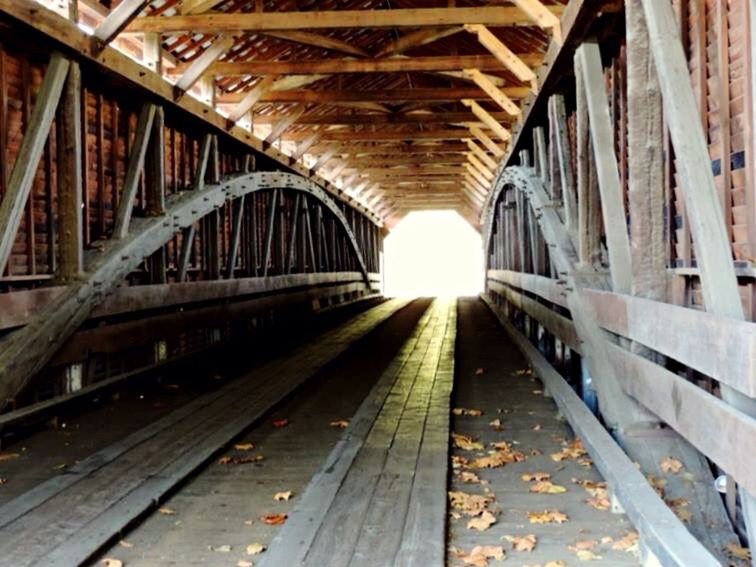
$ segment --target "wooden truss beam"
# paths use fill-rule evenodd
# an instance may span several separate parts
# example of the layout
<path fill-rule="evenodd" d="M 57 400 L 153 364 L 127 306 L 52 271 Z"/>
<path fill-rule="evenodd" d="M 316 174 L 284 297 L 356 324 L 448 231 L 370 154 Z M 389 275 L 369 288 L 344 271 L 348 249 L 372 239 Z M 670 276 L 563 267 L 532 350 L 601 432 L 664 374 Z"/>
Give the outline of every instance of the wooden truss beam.
<path fill-rule="evenodd" d="M 485 146 L 487 150 L 494 154 L 495 157 L 500 158 L 504 156 L 505 151 L 497 144 L 479 127 L 474 125 L 470 127 L 470 132 Z M 495 114 L 490 115 L 495 119 L 496 118 Z"/>
<path fill-rule="evenodd" d="M 425 140 L 458 140 L 462 138 L 467 134 L 467 130 L 451 130 L 432 130 L 408 132 L 386 131 L 373 132 L 367 131 L 339 132 L 341 131 L 327 132 L 323 133 L 321 139 L 325 141 L 382 141 Z M 287 137 L 283 137 L 287 140 L 298 140 L 302 138 L 302 134 L 298 133 Z"/>
<path fill-rule="evenodd" d="M 135 19 L 144 8 L 148 4 L 149 0 L 123 0 L 118 6 L 109 13 L 106 17 L 97 27 L 94 32 L 94 36 L 104 44 L 108 44 L 114 38 Z"/>
<path fill-rule="evenodd" d="M 506 92 L 498 87 L 486 76 L 477 69 L 465 69 L 464 74 L 478 85 L 492 100 L 513 117 L 518 117 L 522 114 L 519 108 L 507 94 Z"/>
<path fill-rule="evenodd" d="M 163 16 L 147 16 L 133 21 L 126 30 L 132 32 L 159 32 L 170 33 L 191 31 L 195 33 L 248 32 L 312 29 L 421 27 L 431 27 L 473 24 L 482 24 L 499 27 L 508 26 L 528 26 L 533 24 L 533 19 L 517 7 L 477 7 L 473 8 L 435 8 L 413 9 L 316 11 L 302 12 L 236 13 L 219 13 L 195 15 Z M 550 6 L 548 12 L 558 16 L 563 10 L 563 6 Z"/>
<path fill-rule="evenodd" d="M 512 137 L 510 132 L 497 121 L 492 115 L 473 100 L 469 99 L 465 99 L 461 102 L 473 111 L 473 113 L 501 139 L 505 142 L 510 141 Z"/>
<path fill-rule="evenodd" d="M 515 54 L 484 25 L 476 24 L 464 26 L 467 31 L 476 35 L 479 41 L 485 48 L 489 50 L 498 61 L 508 69 L 521 81 L 531 83 L 536 80 L 536 76 L 522 55 Z M 468 66 L 481 69 L 477 64 Z"/>
<path fill-rule="evenodd" d="M 300 60 L 286 61 L 254 60 L 239 62 L 215 62 L 208 71 L 215 76 L 258 75 L 276 74 L 283 75 L 369 73 L 426 72 L 451 71 L 459 71 L 469 68 L 492 71 L 501 70 L 501 64 L 498 58 L 491 55 L 460 55 L 456 56 L 436 56 L 370 59 L 340 59 Z M 538 65 L 542 59 L 541 55 L 528 53 L 516 54 L 510 52 L 510 57 L 519 62 L 520 66 L 515 66 L 519 71 L 521 66 L 530 71 L 523 61 Z M 177 73 L 183 71 L 180 65 L 173 71 Z M 531 78 L 536 77 L 530 72 Z"/>
<path fill-rule="evenodd" d="M 291 30 L 287 31 L 271 31 L 265 32 L 265 35 L 301 44 L 308 45 L 340 52 L 361 57 L 370 57 L 370 54 L 358 47 L 348 43 L 328 36 L 305 31 Z"/>
<path fill-rule="evenodd" d="M 208 70 L 212 65 L 234 45 L 234 37 L 229 37 L 220 36 L 207 48 L 184 70 L 176 84 L 176 88 L 182 93 L 189 90 Z"/>
<path fill-rule="evenodd" d="M 478 118 L 470 112 L 416 112 L 392 114 L 358 114 L 338 112 L 331 114 L 308 114 L 299 118 L 298 125 L 351 125 L 374 124 L 378 125 L 389 124 L 431 124 L 436 123 L 457 124 L 477 122 Z M 280 114 L 256 115 L 254 119 L 255 124 L 274 124 L 286 115 Z M 500 122 L 506 122 L 510 120 L 510 116 L 504 112 L 490 112 L 491 116 Z"/>

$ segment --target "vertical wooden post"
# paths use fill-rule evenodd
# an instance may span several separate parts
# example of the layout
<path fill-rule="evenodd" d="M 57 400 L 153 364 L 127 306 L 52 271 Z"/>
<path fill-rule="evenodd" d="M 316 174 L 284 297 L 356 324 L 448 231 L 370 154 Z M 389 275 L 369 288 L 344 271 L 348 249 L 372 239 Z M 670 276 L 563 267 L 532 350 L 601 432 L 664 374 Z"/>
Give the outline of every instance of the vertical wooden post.
<path fill-rule="evenodd" d="M 58 251 L 59 257 L 56 278 L 62 282 L 70 281 L 79 277 L 83 270 L 82 192 L 83 188 L 82 170 L 81 103 L 81 75 L 78 63 L 71 63 L 56 116 L 57 179 L 58 203 L 58 219 L 60 230 L 59 247 Z"/>

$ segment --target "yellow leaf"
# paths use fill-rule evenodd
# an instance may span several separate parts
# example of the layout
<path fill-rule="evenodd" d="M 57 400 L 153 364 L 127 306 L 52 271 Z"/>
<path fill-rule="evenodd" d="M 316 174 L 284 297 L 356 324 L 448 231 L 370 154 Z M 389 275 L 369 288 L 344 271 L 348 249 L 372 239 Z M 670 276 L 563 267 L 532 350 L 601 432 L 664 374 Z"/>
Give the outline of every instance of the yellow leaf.
<path fill-rule="evenodd" d="M 467 529 L 474 529 L 479 531 L 483 531 L 487 530 L 490 526 L 496 523 L 496 517 L 492 513 L 488 511 L 484 511 L 480 516 L 470 519 L 467 524 Z"/>
<path fill-rule="evenodd" d="M 468 471 L 464 471 L 459 474 L 459 478 L 461 482 L 468 483 L 480 483 L 480 479 L 476 473 Z"/>
<path fill-rule="evenodd" d="M 558 452 L 550 455 L 551 459 L 557 462 L 569 459 L 577 459 L 585 455 L 586 453 L 581 441 L 582 440 L 576 439 Z"/>
<path fill-rule="evenodd" d="M 612 550 L 631 552 L 637 549 L 639 539 L 639 535 L 637 531 L 632 531 L 627 533 L 624 537 L 616 541 L 612 546 Z"/>
<path fill-rule="evenodd" d="M 746 561 L 750 561 L 751 557 L 750 550 L 742 547 L 736 544 L 731 542 L 725 546 L 728 553 L 734 558 Z"/>
<path fill-rule="evenodd" d="M 162 507 L 158 509 L 158 513 L 165 515 L 175 515 L 176 513 L 173 509 L 166 507 Z"/>
<path fill-rule="evenodd" d="M 272 497 L 276 501 L 287 501 L 291 498 L 292 494 L 292 491 L 287 491 L 283 492 L 278 492 Z"/>
<path fill-rule="evenodd" d="M 239 560 L 236 565 L 238 567 L 254 567 L 253 563 L 249 561 L 245 560 Z"/>
<path fill-rule="evenodd" d="M 665 473 L 678 474 L 683 467 L 682 462 L 677 459 L 670 456 L 664 459 L 660 463 L 660 469 Z"/>
<path fill-rule="evenodd" d="M 454 415 L 459 416 L 463 415 L 466 416 L 478 417 L 483 415 L 483 411 L 478 409 L 462 408 L 454 408 L 452 411 Z"/>
<path fill-rule="evenodd" d="M 279 525 L 284 524 L 288 516 L 285 514 L 269 514 L 261 517 L 260 520 L 264 523 L 268 525 Z"/>
<path fill-rule="evenodd" d="M 132 548 L 133 546 L 133 544 L 125 540 L 120 540 L 119 543 L 119 545 L 125 548 Z"/>
<path fill-rule="evenodd" d="M 100 563 L 106 567 L 122 567 L 124 563 L 120 560 L 112 558 L 104 558 Z"/>
<path fill-rule="evenodd" d="M 237 450 L 244 451 L 248 451 L 254 449 L 254 444 L 250 443 L 241 443 L 239 444 L 235 444 L 234 447 Z"/>
<path fill-rule="evenodd" d="M 599 560 L 603 557 L 598 555 L 593 552 L 594 551 L 588 550 L 577 550 L 576 554 L 579 560 L 584 561 Z"/>
<path fill-rule="evenodd" d="M 498 418 L 489 422 L 489 426 L 493 428 L 498 431 L 502 429 L 502 424 L 501 420 Z"/>
<path fill-rule="evenodd" d="M 503 537 L 513 545 L 513 550 L 518 551 L 530 552 L 533 551 L 537 543 L 537 538 L 533 533 L 525 536 L 517 536 L 507 535 Z"/>
<path fill-rule="evenodd" d="M 564 493 L 567 491 L 565 487 L 551 483 L 550 481 L 541 481 L 537 482 L 530 487 L 529 491 L 533 493 L 548 494 L 559 494 Z"/>
<path fill-rule="evenodd" d="M 450 491 L 448 494 L 452 508 L 459 510 L 470 516 L 476 516 L 485 510 L 488 504 L 493 501 L 493 498 L 485 496 L 466 493 L 461 491 Z"/>
<path fill-rule="evenodd" d="M 330 426 L 335 428 L 344 429 L 348 427 L 350 421 L 341 419 L 342 420 L 331 421 L 329 424 Z"/>
<path fill-rule="evenodd" d="M 567 547 L 571 551 L 576 552 L 580 550 L 589 550 L 594 549 L 597 544 L 596 540 L 582 540 L 577 542 L 573 545 Z"/>
<path fill-rule="evenodd" d="M 598 510 L 608 510 L 611 505 L 610 501 L 608 497 L 598 496 L 594 496 L 594 497 L 587 499 L 586 502 L 588 504 L 592 507 Z"/>
<path fill-rule="evenodd" d="M 557 523 L 560 524 L 569 521 L 569 519 L 567 515 L 557 510 L 546 510 L 542 512 L 529 512 L 527 513 L 530 523 L 537 524 Z"/>
<path fill-rule="evenodd" d="M 258 543 L 253 543 L 246 546 L 246 551 L 247 555 L 255 555 L 259 554 L 263 552 L 267 549 L 265 545 Z"/>
<path fill-rule="evenodd" d="M 550 479 L 550 473 L 542 472 L 538 472 L 530 473 L 525 473 L 520 476 L 523 481 L 530 482 L 535 481 L 539 482 L 544 481 Z"/>
<path fill-rule="evenodd" d="M 458 557 L 463 561 L 465 565 L 471 565 L 475 567 L 486 567 L 488 564 L 488 559 L 494 559 L 498 561 L 504 560 L 505 556 L 504 549 L 500 546 L 477 546 L 472 549 L 469 555 L 458 554 Z"/>
<path fill-rule="evenodd" d="M 472 437 L 456 433 L 452 433 L 452 437 L 455 446 L 463 450 L 471 451 L 480 450 L 484 450 L 484 446 L 481 442 L 475 441 Z"/>

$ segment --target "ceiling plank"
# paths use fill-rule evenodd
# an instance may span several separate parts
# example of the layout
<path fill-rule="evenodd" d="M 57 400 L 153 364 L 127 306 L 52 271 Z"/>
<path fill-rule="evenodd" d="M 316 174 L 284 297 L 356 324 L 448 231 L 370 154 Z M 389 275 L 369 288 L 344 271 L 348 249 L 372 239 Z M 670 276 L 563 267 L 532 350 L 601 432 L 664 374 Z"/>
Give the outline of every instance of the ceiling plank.
<path fill-rule="evenodd" d="M 477 69 L 465 69 L 464 73 L 469 77 L 495 102 L 504 110 L 514 117 L 519 117 L 521 114 L 521 110 L 507 94 L 501 89 L 495 85 Z"/>
<path fill-rule="evenodd" d="M 505 151 L 497 144 L 478 126 L 470 126 L 470 131 L 495 157 L 499 158 L 504 157 Z"/>
<path fill-rule="evenodd" d="M 244 96 L 237 104 L 229 114 L 229 120 L 234 123 L 240 120 L 260 99 L 263 96 L 272 88 L 278 78 L 272 74 L 263 78 L 249 91 L 244 94 Z"/>
<path fill-rule="evenodd" d="M 519 7 L 477 7 L 473 8 L 437 8 L 370 10 L 354 10 L 250 13 L 216 13 L 193 15 L 161 16 L 149 16 L 136 19 L 126 29 L 131 32 L 181 32 L 210 33 L 255 31 L 259 32 L 284 30 L 362 28 L 437 27 L 480 23 L 492 26 L 533 26 L 533 19 Z M 556 14 L 563 13 L 563 5 L 548 7 Z"/>
<path fill-rule="evenodd" d="M 478 159 L 486 165 L 489 169 L 494 170 L 497 165 L 496 161 L 491 158 L 485 151 L 472 140 L 468 138 L 465 142 L 469 148 Z"/>
<path fill-rule="evenodd" d="M 486 167 L 479 159 L 472 154 L 467 154 L 467 158 L 469 163 L 473 165 L 484 177 L 490 181 L 494 180 L 494 175 L 491 170 Z"/>

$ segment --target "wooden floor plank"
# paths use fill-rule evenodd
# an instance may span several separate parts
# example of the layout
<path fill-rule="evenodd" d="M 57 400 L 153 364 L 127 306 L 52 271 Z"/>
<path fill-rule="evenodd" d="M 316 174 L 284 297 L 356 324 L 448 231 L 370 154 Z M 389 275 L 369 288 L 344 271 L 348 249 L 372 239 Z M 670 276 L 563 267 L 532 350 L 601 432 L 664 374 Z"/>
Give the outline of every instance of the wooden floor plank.
<path fill-rule="evenodd" d="M 39 564 L 42 557 L 47 565 L 71 565 L 85 560 L 110 538 L 195 469 L 308 378 L 404 305 L 404 301 L 390 301 L 371 309 L 297 350 L 293 355 L 276 359 L 257 370 L 249 379 L 236 381 L 222 388 L 223 395 L 212 394 L 213 401 L 153 436 L 142 435 L 143 439 L 132 447 L 117 451 L 107 450 L 92 460 L 103 466 L 87 465 L 73 482 L 60 482 L 59 478 L 51 479 L 49 487 L 39 489 L 32 506 L 12 500 L 8 505 L 16 514 L 16 520 L 0 529 L 0 564 L 17 566 Z M 229 423 L 228 416 L 239 415 Z"/>

